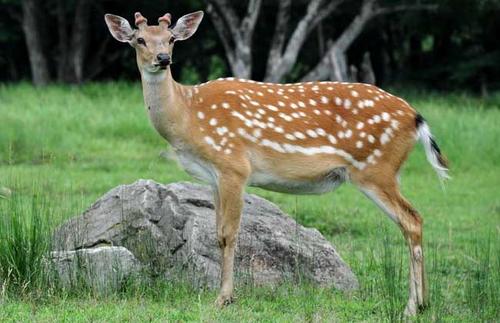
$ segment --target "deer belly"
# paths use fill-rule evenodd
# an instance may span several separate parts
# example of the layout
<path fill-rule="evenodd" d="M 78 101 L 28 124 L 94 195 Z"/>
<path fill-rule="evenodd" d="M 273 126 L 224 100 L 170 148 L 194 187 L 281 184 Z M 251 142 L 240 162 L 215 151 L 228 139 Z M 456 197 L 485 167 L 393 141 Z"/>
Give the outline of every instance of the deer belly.
<path fill-rule="evenodd" d="M 347 175 L 346 168 L 340 167 L 331 170 L 324 175 L 314 180 L 304 180 L 288 179 L 269 172 L 261 171 L 257 171 L 252 174 L 248 182 L 248 186 L 258 187 L 269 190 L 283 193 L 304 194 L 320 194 L 332 191 L 338 187 L 341 184 L 346 181 Z"/>
<path fill-rule="evenodd" d="M 183 169 L 190 175 L 194 178 L 209 184 L 213 184 L 217 183 L 217 173 L 215 169 L 212 165 L 201 159 L 191 153 L 187 152 L 176 152 L 177 158 Z"/>

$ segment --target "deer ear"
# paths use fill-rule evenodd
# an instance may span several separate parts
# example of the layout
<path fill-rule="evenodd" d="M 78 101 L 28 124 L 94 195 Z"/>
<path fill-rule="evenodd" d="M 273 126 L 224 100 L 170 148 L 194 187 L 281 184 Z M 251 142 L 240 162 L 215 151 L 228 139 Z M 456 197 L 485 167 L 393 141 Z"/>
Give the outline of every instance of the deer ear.
<path fill-rule="evenodd" d="M 134 32 L 127 20 L 119 16 L 114 15 L 110 14 L 105 14 L 105 21 L 107 25 L 110 32 L 115 39 L 121 42 L 128 42 L 133 38 Z"/>
<path fill-rule="evenodd" d="M 199 11 L 185 15 L 178 19 L 175 26 L 172 30 L 175 40 L 184 40 L 190 38 L 196 31 L 204 15 L 203 11 Z"/>

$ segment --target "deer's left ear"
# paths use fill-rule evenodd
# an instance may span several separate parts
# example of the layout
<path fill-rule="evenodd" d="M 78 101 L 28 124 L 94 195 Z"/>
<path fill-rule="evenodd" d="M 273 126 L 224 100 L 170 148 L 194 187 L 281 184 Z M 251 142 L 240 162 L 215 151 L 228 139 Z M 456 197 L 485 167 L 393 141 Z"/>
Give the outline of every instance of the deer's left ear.
<path fill-rule="evenodd" d="M 115 39 L 121 42 L 128 42 L 133 39 L 134 32 L 127 20 L 119 16 L 114 15 L 110 14 L 105 14 L 105 21 L 107 25 L 110 32 Z"/>
<path fill-rule="evenodd" d="M 196 31 L 204 15 L 203 11 L 199 11 L 185 15 L 178 19 L 175 26 L 172 30 L 175 40 L 184 40 L 190 38 Z"/>

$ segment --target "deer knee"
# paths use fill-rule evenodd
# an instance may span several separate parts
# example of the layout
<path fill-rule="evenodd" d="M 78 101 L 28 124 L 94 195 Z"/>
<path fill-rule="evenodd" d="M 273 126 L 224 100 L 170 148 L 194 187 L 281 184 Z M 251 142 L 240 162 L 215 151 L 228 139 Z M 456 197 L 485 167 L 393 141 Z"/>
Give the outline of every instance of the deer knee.
<path fill-rule="evenodd" d="M 236 230 L 227 226 L 221 226 L 218 230 L 217 234 L 217 238 L 218 242 L 220 248 L 230 247 L 234 247 L 236 240 Z"/>

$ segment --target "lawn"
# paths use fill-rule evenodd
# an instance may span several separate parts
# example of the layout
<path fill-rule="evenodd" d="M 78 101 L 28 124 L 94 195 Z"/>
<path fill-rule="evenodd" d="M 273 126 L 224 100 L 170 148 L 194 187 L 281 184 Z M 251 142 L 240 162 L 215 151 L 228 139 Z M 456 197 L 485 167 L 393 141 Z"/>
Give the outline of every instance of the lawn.
<path fill-rule="evenodd" d="M 158 281 L 143 285 L 132 285 L 109 295 L 100 295 L 91 290 L 63 290 L 53 287 L 39 272 L 39 255 L 45 252 L 52 229 L 66 219 L 80 213 L 100 196 L 113 187 L 143 178 L 150 178 L 163 183 L 190 179 L 173 161 L 163 158 L 169 147 L 152 129 L 145 113 L 139 84 L 119 83 L 99 83 L 80 87 L 56 86 L 36 90 L 26 84 L 0 86 L 0 321 L 92 321 L 111 322 L 134 321 L 370 321 L 398 321 L 407 299 L 407 254 L 401 234 L 388 218 L 352 186 L 344 185 L 335 192 L 321 196 L 293 196 L 254 189 L 248 190 L 273 201 L 304 225 L 318 228 L 334 245 L 359 278 L 361 290 L 348 294 L 304 284 L 286 284 L 273 288 L 238 286 L 236 303 L 221 311 L 213 307 L 216 291 L 194 289 L 183 283 Z M 416 319 L 423 321 L 497 321 L 500 317 L 500 149 L 497 142 L 500 137 L 500 94 L 485 100 L 462 94 L 441 94 L 403 90 L 394 92 L 405 97 L 426 117 L 442 149 L 450 161 L 452 178 L 443 189 L 418 145 L 401 175 L 403 191 L 425 218 L 424 234 L 431 306 Z"/>

